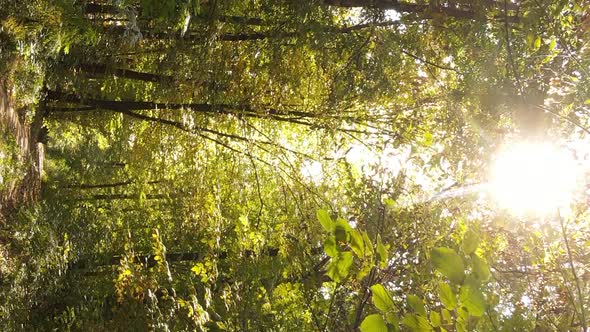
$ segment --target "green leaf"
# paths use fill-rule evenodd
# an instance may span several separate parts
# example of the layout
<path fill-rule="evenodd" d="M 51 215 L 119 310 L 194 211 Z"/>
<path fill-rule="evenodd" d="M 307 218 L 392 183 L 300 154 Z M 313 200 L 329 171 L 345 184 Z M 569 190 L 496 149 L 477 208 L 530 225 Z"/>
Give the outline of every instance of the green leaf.
<path fill-rule="evenodd" d="M 398 328 L 399 320 L 397 316 L 394 312 L 389 312 L 387 313 L 386 314 L 386 321 L 390 324 L 394 326 L 394 329 Z"/>
<path fill-rule="evenodd" d="M 317 213 L 317 218 L 323 227 L 326 231 L 331 232 L 332 230 L 332 225 L 333 223 L 330 216 L 327 211 L 323 210 L 318 210 Z"/>
<path fill-rule="evenodd" d="M 555 37 L 552 37 L 549 45 L 549 50 L 552 51 L 554 50 L 557 44 Z"/>
<path fill-rule="evenodd" d="M 432 133 L 431 133 L 427 131 L 424 133 L 423 142 L 424 146 L 428 147 L 432 146 L 432 145 L 434 142 Z"/>
<path fill-rule="evenodd" d="M 451 288 L 448 284 L 443 282 L 439 282 L 438 284 L 438 288 L 439 298 L 441 301 L 444 307 L 449 310 L 453 310 L 457 305 L 457 302 L 456 297 Z"/>
<path fill-rule="evenodd" d="M 457 321 L 455 325 L 456 331 L 459 332 L 467 332 L 467 328 L 465 327 L 465 323 L 461 321 Z"/>
<path fill-rule="evenodd" d="M 441 318 L 440 314 L 434 311 L 431 311 L 430 314 L 430 322 L 433 327 L 438 327 L 442 325 Z"/>
<path fill-rule="evenodd" d="M 469 314 L 468 310 L 464 307 L 461 307 L 457 309 L 457 321 L 466 322 L 469 320 Z"/>
<path fill-rule="evenodd" d="M 365 254 L 372 258 L 374 254 L 374 251 L 372 243 L 365 230 L 362 233 L 363 239 L 365 246 Z"/>
<path fill-rule="evenodd" d="M 462 307 L 466 309 L 473 316 L 478 317 L 482 316 L 485 311 L 486 305 L 485 299 L 482 293 L 479 288 L 478 283 L 473 277 L 468 277 L 465 281 L 460 290 L 459 298 Z"/>
<path fill-rule="evenodd" d="M 392 199 L 390 198 L 388 198 L 384 200 L 384 202 L 388 208 L 392 209 L 396 207 L 397 206 L 396 202 Z"/>
<path fill-rule="evenodd" d="M 386 332 L 388 331 L 387 326 L 382 316 L 378 314 L 373 314 L 366 317 L 365 318 L 361 324 L 360 327 L 361 332 Z"/>
<path fill-rule="evenodd" d="M 348 223 L 348 222 L 343 219 L 339 218 L 338 218 L 336 222 L 333 225 L 334 235 L 336 239 L 337 242 L 348 242 L 350 237 L 349 234 L 352 229 Z"/>
<path fill-rule="evenodd" d="M 534 42 L 534 50 L 536 50 L 540 48 L 542 40 L 540 36 L 537 36 Z"/>
<path fill-rule="evenodd" d="M 485 260 L 477 255 L 472 253 L 473 272 L 478 279 L 482 281 L 488 281 L 491 275 L 490 270 Z"/>
<path fill-rule="evenodd" d="M 438 271 L 448 278 L 453 282 L 458 284 L 462 283 L 465 276 L 464 269 L 465 269 L 464 264 L 462 258 L 452 249 L 443 247 L 434 248 L 431 252 L 431 259 L 433 264 Z"/>
<path fill-rule="evenodd" d="M 443 308 L 441 311 L 444 321 L 448 323 L 451 322 L 452 318 L 451 314 L 449 310 Z"/>
<path fill-rule="evenodd" d="M 427 319 L 421 316 L 413 314 L 408 314 L 403 317 L 402 323 L 413 331 L 419 332 L 424 331 L 431 331 L 433 330 Z"/>
<path fill-rule="evenodd" d="M 370 287 L 372 294 L 372 299 L 375 306 L 382 312 L 387 312 L 391 311 L 394 307 L 394 303 L 390 295 L 384 287 L 380 284 L 376 284 Z"/>
<path fill-rule="evenodd" d="M 352 265 L 353 261 L 353 254 L 350 252 L 340 252 L 339 257 L 338 266 L 339 272 L 343 278 L 347 276 Z"/>
<path fill-rule="evenodd" d="M 471 229 L 468 229 L 463 238 L 462 247 L 464 253 L 468 255 L 472 253 L 476 250 L 479 243 L 479 237 L 478 233 Z"/>
<path fill-rule="evenodd" d="M 368 260 L 364 260 L 361 266 L 358 271 L 356 276 L 357 280 L 361 280 L 368 275 L 371 271 L 373 267 L 373 266 L 372 262 Z"/>
<path fill-rule="evenodd" d="M 531 48 L 534 44 L 534 38 L 535 38 L 534 34 L 533 34 L 529 32 L 529 33 L 526 34 L 526 38 L 527 46 L 528 44 Z"/>
<path fill-rule="evenodd" d="M 377 252 L 379 256 L 380 266 L 381 268 L 385 268 L 387 265 L 388 258 L 387 247 L 382 243 L 380 235 L 378 233 L 377 238 Z"/>
<path fill-rule="evenodd" d="M 407 298 L 408 303 L 411 308 L 417 313 L 421 315 L 426 316 L 426 312 L 423 301 L 418 297 L 414 295 L 408 295 Z"/>
<path fill-rule="evenodd" d="M 338 255 L 332 259 L 332 262 L 328 266 L 326 274 L 335 282 L 339 282 L 348 275 L 351 266 L 353 262 L 353 254 L 350 252 L 338 252 Z"/>
<path fill-rule="evenodd" d="M 337 262 L 336 260 L 333 260 L 327 267 L 326 275 L 333 281 L 336 282 L 340 282 L 342 278 L 342 277 L 339 272 Z"/>
<path fill-rule="evenodd" d="M 336 257 L 338 255 L 338 251 L 334 237 L 335 236 L 330 236 L 325 240 L 324 245 L 324 250 L 328 256 L 332 257 Z"/>
<path fill-rule="evenodd" d="M 357 230 L 352 230 L 350 233 L 350 246 L 354 253 L 360 258 L 364 257 L 364 245 L 363 238 L 359 231 Z"/>

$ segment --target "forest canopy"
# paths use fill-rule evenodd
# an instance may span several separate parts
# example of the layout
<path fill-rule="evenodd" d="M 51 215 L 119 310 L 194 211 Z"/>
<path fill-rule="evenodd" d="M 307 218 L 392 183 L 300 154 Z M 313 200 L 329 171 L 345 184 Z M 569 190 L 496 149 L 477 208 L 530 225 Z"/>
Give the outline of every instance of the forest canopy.
<path fill-rule="evenodd" d="M 216 0 L 0 0 L 0 330 L 5 331 L 481 331 L 588 331 L 590 294 L 589 172 L 590 168 L 590 5 L 583 1 L 517 0 L 446 1 L 430 0 Z"/>

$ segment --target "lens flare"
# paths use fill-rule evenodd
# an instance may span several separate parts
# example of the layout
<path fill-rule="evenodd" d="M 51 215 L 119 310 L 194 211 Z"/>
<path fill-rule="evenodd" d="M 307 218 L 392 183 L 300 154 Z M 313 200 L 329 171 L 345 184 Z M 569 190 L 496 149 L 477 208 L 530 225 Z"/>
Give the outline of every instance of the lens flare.
<path fill-rule="evenodd" d="M 529 213 L 550 213 L 561 207 L 568 205 L 571 201 L 576 186 L 578 171 L 576 161 L 570 152 L 547 143 L 521 143 L 505 147 L 499 154 L 493 167 L 490 187 L 491 193 L 500 205 L 518 214 Z"/>

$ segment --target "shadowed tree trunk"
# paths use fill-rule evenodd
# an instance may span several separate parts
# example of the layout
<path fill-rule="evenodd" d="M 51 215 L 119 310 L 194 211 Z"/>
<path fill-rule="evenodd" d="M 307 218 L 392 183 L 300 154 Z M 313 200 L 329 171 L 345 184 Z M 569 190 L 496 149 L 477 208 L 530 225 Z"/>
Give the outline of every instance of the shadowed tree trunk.
<path fill-rule="evenodd" d="M 109 68 L 106 64 L 92 63 L 81 63 L 73 67 L 88 74 L 95 76 L 102 76 L 111 74 L 117 77 L 150 82 L 154 82 L 173 81 L 176 79 L 172 76 L 166 75 L 161 75 L 136 71 L 127 69 L 113 68 Z"/>

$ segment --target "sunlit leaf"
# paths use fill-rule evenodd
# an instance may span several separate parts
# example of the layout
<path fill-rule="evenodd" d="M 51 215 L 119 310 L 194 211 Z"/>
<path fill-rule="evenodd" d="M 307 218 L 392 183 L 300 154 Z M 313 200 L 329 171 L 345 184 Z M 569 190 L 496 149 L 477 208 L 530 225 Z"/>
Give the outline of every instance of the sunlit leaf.
<path fill-rule="evenodd" d="M 363 241 L 365 245 L 365 254 L 371 258 L 373 257 L 374 253 L 373 245 L 372 242 L 365 231 L 362 232 L 363 240 Z"/>
<path fill-rule="evenodd" d="M 353 254 L 350 252 L 339 252 L 332 260 L 328 266 L 326 274 L 330 277 L 333 281 L 338 282 L 347 277 L 351 266 L 353 262 Z"/>
<path fill-rule="evenodd" d="M 457 303 L 456 297 L 451 288 L 448 284 L 443 282 L 439 282 L 438 285 L 438 290 L 439 298 L 446 309 L 451 310 L 452 310 L 456 307 Z"/>
<path fill-rule="evenodd" d="M 354 253 L 360 258 L 364 257 L 364 243 L 363 238 L 359 231 L 357 230 L 351 230 L 350 233 L 350 246 Z"/>
<path fill-rule="evenodd" d="M 391 297 L 385 288 L 380 284 L 376 284 L 371 287 L 372 299 L 374 304 L 379 310 L 383 312 L 387 312 L 391 311 L 394 307 L 394 303 Z"/>
<path fill-rule="evenodd" d="M 364 260 L 362 264 L 357 273 L 357 280 L 361 280 L 367 276 L 368 276 L 372 269 L 373 269 L 373 263 L 367 260 Z"/>
<path fill-rule="evenodd" d="M 455 328 L 457 332 L 467 332 L 467 329 L 464 322 L 462 321 L 457 321 L 455 325 Z"/>
<path fill-rule="evenodd" d="M 432 146 L 432 145 L 434 142 L 432 133 L 431 133 L 427 131 L 427 132 L 424 133 L 423 142 L 424 145 L 428 147 Z"/>
<path fill-rule="evenodd" d="M 472 257 L 473 272 L 478 279 L 482 281 L 486 281 L 490 278 L 491 274 L 490 270 L 486 262 L 483 258 L 481 258 L 475 254 L 472 254 L 471 259 Z"/>
<path fill-rule="evenodd" d="M 441 321 L 441 315 L 434 311 L 431 311 L 430 314 L 430 322 L 433 327 L 437 327 L 441 326 L 442 322 Z"/>
<path fill-rule="evenodd" d="M 403 317 L 402 323 L 413 331 L 420 332 L 425 331 L 423 332 L 432 331 L 432 326 L 431 326 L 426 318 L 415 314 L 408 314 Z"/>
<path fill-rule="evenodd" d="M 397 327 L 399 323 L 399 319 L 396 313 L 392 312 L 388 312 L 384 315 L 386 316 L 386 321 L 394 327 L 394 330 L 397 330 Z"/>
<path fill-rule="evenodd" d="M 344 219 L 338 218 L 334 224 L 333 225 L 333 230 L 335 238 L 337 242 L 348 242 L 350 237 L 350 231 L 352 230 L 349 224 Z"/>
<path fill-rule="evenodd" d="M 333 223 L 330 216 L 327 211 L 323 210 L 318 210 L 316 214 L 317 214 L 317 219 L 318 219 L 325 231 L 331 232 L 333 227 L 332 225 Z"/>
<path fill-rule="evenodd" d="M 363 332 L 386 332 L 388 331 L 387 326 L 382 316 L 378 314 L 373 314 L 366 317 L 365 318 L 362 322 L 360 326 L 360 330 Z"/>
<path fill-rule="evenodd" d="M 328 236 L 325 241 L 324 244 L 324 250 L 328 256 L 332 257 L 336 257 L 338 255 L 338 251 L 335 240 L 333 236 Z"/>
<path fill-rule="evenodd" d="M 462 283 L 465 276 L 463 259 L 452 249 L 443 247 L 434 248 L 431 252 L 431 260 L 436 269 L 453 282 L 458 284 Z"/>
<path fill-rule="evenodd" d="M 407 298 L 408 303 L 411 308 L 417 313 L 421 315 L 426 316 L 426 312 L 423 301 L 418 297 L 414 295 L 408 295 Z"/>
<path fill-rule="evenodd" d="M 464 235 L 462 245 L 463 252 L 466 254 L 470 254 L 474 252 L 476 250 L 479 243 L 479 234 L 470 228 Z"/>
<path fill-rule="evenodd" d="M 552 36 L 549 46 L 549 50 L 552 51 L 554 50 L 557 44 L 556 39 L 553 37 Z"/>
<path fill-rule="evenodd" d="M 338 272 L 341 278 L 345 278 L 348 274 L 352 265 L 353 261 L 353 254 L 350 252 L 340 252 L 337 264 Z"/>
<path fill-rule="evenodd" d="M 443 308 L 441 311 L 442 316 L 445 322 L 449 323 L 450 321 L 451 323 L 452 318 L 451 314 L 449 310 Z"/>
<path fill-rule="evenodd" d="M 536 50 L 540 48 L 542 40 L 540 36 L 537 36 L 534 42 L 534 47 L 532 47 Z"/>
<path fill-rule="evenodd" d="M 486 302 L 477 282 L 472 278 L 467 278 L 462 286 L 460 291 L 459 298 L 461 306 L 466 308 L 470 315 L 478 317 L 482 316 L 485 311 L 486 306 Z"/>

